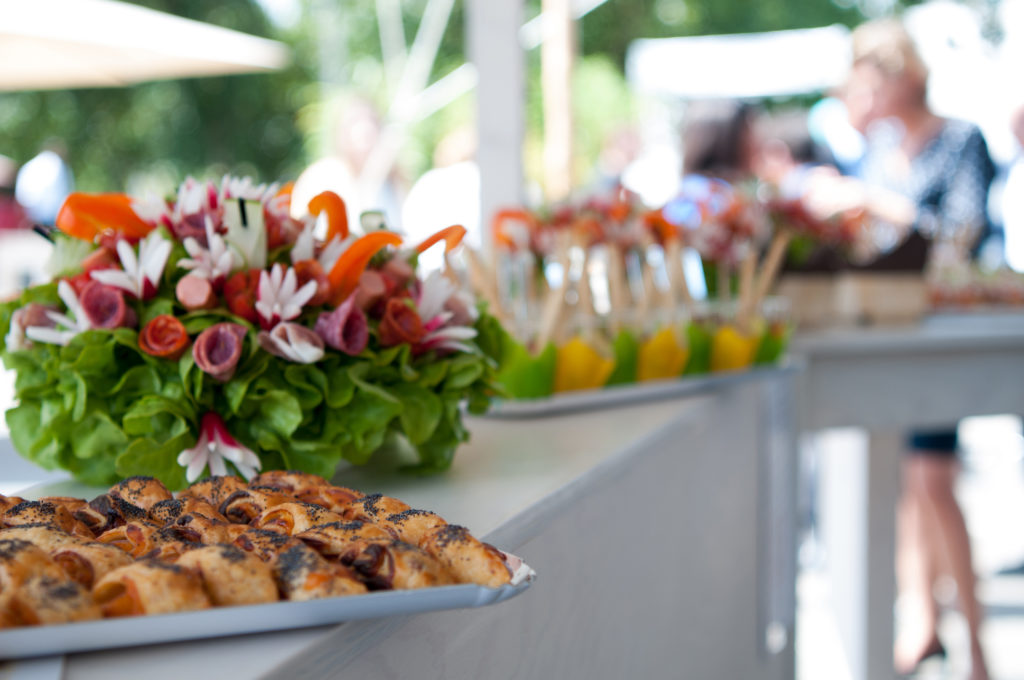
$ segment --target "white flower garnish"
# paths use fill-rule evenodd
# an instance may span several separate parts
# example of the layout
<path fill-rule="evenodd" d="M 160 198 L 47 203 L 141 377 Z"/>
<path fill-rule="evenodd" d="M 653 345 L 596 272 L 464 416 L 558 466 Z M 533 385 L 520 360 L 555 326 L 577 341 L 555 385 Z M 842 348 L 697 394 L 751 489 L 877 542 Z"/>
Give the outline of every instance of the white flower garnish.
<path fill-rule="evenodd" d="M 237 177 L 225 174 L 221 182 L 220 199 L 224 201 L 231 199 L 238 199 L 258 201 L 264 203 L 272 199 L 276 194 L 279 188 L 278 184 L 256 184 L 251 177 Z"/>
<path fill-rule="evenodd" d="M 293 362 L 306 364 L 318 361 L 324 356 L 324 342 L 315 332 L 299 324 L 288 322 L 278 323 L 271 332 L 262 331 L 257 335 L 261 346 L 271 353 Z"/>
<path fill-rule="evenodd" d="M 417 303 L 417 310 L 427 332 L 418 345 L 419 350 L 446 350 L 468 352 L 474 352 L 473 348 L 462 341 L 476 337 L 477 331 L 472 327 L 455 325 L 445 326 L 453 318 L 454 313 L 445 309 L 446 302 L 456 293 L 456 286 L 438 271 L 434 271 L 423 281 Z M 466 309 L 473 309 L 472 303 Z"/>
<path fill-rule="evenodd" d="M 191 237 L 185 238 L 183 244 L 190 257 L 180 259 L 176 266 L 191 270 L 194 275 L 213 281 L 225 278 L 237 267 L 241 266 L 240 259 L 236 253 L 229 249 L 224 239 L 215 231 L 212 220 L 207 216 L 205 225 L 208 247 L 204 248 L 199 241 Z"/>
<path fill-rule="evenodd" d="M 279 264 L 275 264 L 269 273 L 265 270 L 261 272 L 258 289 L 258 298 L 255 304 L 256 311 L 262 317 L 261 325 L 268 329 L 274 327 L 281 321 L 287 321 L 299 315 L 303 306 L 317 293 L 317 281 L 308 281 L 301 288 L 297 288 L 297 276 L 294 269 L 290 267 L 286 269 Z"/>
<path fill-rule="evenodd" d="M 31 340 L 45 343 L 65 346 L 78 334 L 91 328 L 89 320 L 72 286 L 65 280 L 61 280 L 58 285 L 58 294 L 63 301 L 74 318 L 50 310 L 46 312 L 47 317 L 58 326 L 63 326 L 64 330 L 54 327 L 32 326 L 25 328 L 24 335 Z"/>
<path fill-rule="evenodd" d="M 445 312 L 444 307 L 447 301 L 455 291 L 455 285 L 438 271 L 434 270 L 423 281 L 417 305 L 417 310 L 421 319 L 426 323 Z"/>
<path fill-rule="evenodd" d="M 138 257 L 133 249 L 124 239 L 117 242 L 117 252 L 124 270 L 108 269 L 96 270 L 90 273 L 91 278 L 109 286 L 121 289 L 140 299 L 147 299 L 156 294 L 161 276 L 173 245 L 157 231 L 153 231 L 140 241 Z"/>
<path fill-rule="evenodd" d="M 177 459 L 178 464 L 186 467 L 186 479 L 190 484 L 199 478 L 204 468 L 208 467 L 212 475 L 228 475 L 226 461 L 231 462 L 241 475 L 247 480 L 251 480 L 262 467 L 260 459 L 253 451 L 242 445 L 230 435 L 221 417 L 215 413 L 209 412 L 204 415 L 201 423 L 199 439 L 194 447 L 181 452 Z"/>

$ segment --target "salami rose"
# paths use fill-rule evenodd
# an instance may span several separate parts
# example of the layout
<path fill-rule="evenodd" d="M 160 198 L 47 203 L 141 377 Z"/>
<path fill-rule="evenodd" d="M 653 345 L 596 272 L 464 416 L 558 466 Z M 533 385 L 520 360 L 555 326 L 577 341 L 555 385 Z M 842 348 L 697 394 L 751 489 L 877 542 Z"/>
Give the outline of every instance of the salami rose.
<path fill-rule="evenodd" d="M 188 274 L 180 279 L 176 286 L 176 296 L 179 302 L 188 310 L 206 309 L 216 305 L 216 296 L 211 281 L 195 274 Z"/>
<path fill-rule="evenodd" d="M 384 316 L 379 325 L 378 329 L 381 345 L 386 347 L 405 343 L 414 344 L 420 341 L 426 334 L 422 321 L 417 313 L 403 298 L 390 298 L 387 303 Z"/>
<path fill-rule="evenodd" d="M 357 297 L 354 293 L 340 306 L 330 313 L 322 313 L 317 320 L 315 327 L 316 333 L 331 347 L 349 355 L 357 355 L 366 347 L 368 340 L 368 332 L 366 314 L 355 304 Z"/>
<path fill-rule="evenodd" d="M 122 294 L 119 290 L 107 286 L 97 281 L 91 281 L 83 286 L 80 295 L 79 300 L 92 327 L 110 329 L 134 324 L 135 316 L 134 311 L 127 307 Z"/>
<path fill-rule="evenodd" d="M 301 289 L 308 281 L 315 281 L 317 284 L 317 290 L 313 297 L 308 301 L 307 305 L 312 306 L 319 306 L 325 304 L 329 298 L 330 288 L 329 282 L 321 264 L 317 260 L 311 259 L 306 260 L 301 260 L 293 265 L 297 278 L 297 289 Z"/>
<path fill-rule="evenodd" d="M 369 309 L 375 305 L 387 294 L 388 290 L 387 284 L 381 273 L 375 270 L 367 270 L 360 275 L 358 288 L 356 290 L 356 305 L 364 311 Z"/>
<path fill-rule="evenodd" d="M 232 377 L 242 353 L 244 341 L 247 332 L 245 327 L 231 322 L 222 322 L 209 327 L 197 337 L 193 345 L 193 357 L 197 365 L 210 376 L 221 382 L 226 382 Z"/>
<path fill-rule="evenodd" d="M 183 323 L 172 315 L 164 314 L 156 317 L 146 324 L 139 335 L 139 346 L 141 350 L 154 357 L 176 360 L 183 354 L 188 344 L 188 336 Z"/>
<path fill-rule="evenodd" d="M 229 310 L 234 314 L 252 323 L 258 323 L 259 317 L 255 308 L 260 275 L 260 269 L 238 272 L 228 279 L 224 287 L 224 297 Z"/>

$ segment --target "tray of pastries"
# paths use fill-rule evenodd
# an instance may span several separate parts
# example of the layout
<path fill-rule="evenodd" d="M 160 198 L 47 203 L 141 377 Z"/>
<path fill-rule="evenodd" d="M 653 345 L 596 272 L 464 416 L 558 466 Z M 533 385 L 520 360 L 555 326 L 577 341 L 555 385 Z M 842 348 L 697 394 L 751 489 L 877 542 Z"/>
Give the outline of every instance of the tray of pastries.
<path fill-rule="evenodd" d="M 523 561 L 473 537 L 464 527 L 450 524 L 432 512 L 412 508 L 395 498 L 330 485 L 326 480 L 303 472 L 270 471 L 247 482 L 232 476 L 208 477 L 174 495 L 152 477 L 130 477 L 92 500 L 51 496 L 32 501 L 0 495 L 0 660 L 322 625 L 351 620 L 493 604 L 515 596 L 530 586 L 536 575 Z"/>

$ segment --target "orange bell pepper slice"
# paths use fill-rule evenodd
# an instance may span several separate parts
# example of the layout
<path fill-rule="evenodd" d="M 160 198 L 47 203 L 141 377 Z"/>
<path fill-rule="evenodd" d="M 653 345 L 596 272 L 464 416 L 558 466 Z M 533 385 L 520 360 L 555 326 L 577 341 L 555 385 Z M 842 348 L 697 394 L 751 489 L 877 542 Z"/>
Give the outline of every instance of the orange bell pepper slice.
<path fill-rule="evenodd" d="M 332 291 L 330 298 L 332 304 L 339 305 L 357 288 L 360 277 L 374 255 L 386 246 L 399 246 L 402 242 L 401 236 L 393 232 L 381 230 L 369 233 L 353 242 L 349 247 L 339 258 L 327 276 Z"/>
<path fill-rule="evenodd" d="M 759 339 L 757 335 L 747 334 L 731 325 L 724 325 L 715 332 L 712 341 L 711 360 L 711 371 L 716 372 L 745 370 L 752 364 Z"/>
<path fill-rule="evenodd" d="M 68 196 L 60 208 L 56 220 L 56 226 L 67 235 L 88 241 L 94 241 L 103 234 L 113 234 L 130 239 L 137 240 L 147 235 L 155 227 L 140 218 L 131 207 L 131 198 L 124 194 L 91 194 L 75 192 Z"/>
<path fill-rule="evenodd" d="M 643 224 L 654 233 L 660 242 L 666 243 L 680 238 L 679 230 L 666 219 L 661 210 L 653 210 L 643 214 Z"/>
<path fill-rule="evenodd" d="M 577 336 L 558 348 L 554 380 L 554 392 L 561 392 L 588 389 L 596 389 L 603 386 L 613 372 L 615 365 L 614 359 L 605 357 L 581 337 Z"/>
<path fill-rule="evenodd" d="M 492 233 L 495 246 L 499 246 L 504 247 L 510 250 L 515 250 L 518 246 L 514 239 L 505 231 L 505 225 L 509 222 L 519 221 L 525 223 L 529 231 L 534 231 L 537 226 L 537 222 L 534 216 L 526 211 L 521 209 L 506 209 L 496 212 L 492 221 Z"/>
<path fill-rule="evenodd" d="M 307 206 L 311 215 L 317 216 L 326 210 L 328 218 L 328 225 L 327 242 L 337 235 L 344 239 L 349 235 L 349 229 L 346 205 L 343 199 L 337 194 L 331 191 L 325 191 L 311 198 Z"/>
<path fill-rule="evenodd" d="M 664 327 L 641 344 L 638 351 L 637 370 L 637 380 L 641 382 L 651 380 L 674 378 L 679 376 L 685 367 L 690 355 L 689 348 L 682 340 L 678 333 L 671 327 Z"/>
<path fill-rule="evenodd" d="M 451 251 L 459 245 L 467 233 L 466 229 L 461 225 L 453 225 L 437 232 L 426 239 L 418 245 L 415 249 L 417 253 L 423 253 L 439 241 L 444 240 L 446 244 L 444 249 L 446 254 Z"/>

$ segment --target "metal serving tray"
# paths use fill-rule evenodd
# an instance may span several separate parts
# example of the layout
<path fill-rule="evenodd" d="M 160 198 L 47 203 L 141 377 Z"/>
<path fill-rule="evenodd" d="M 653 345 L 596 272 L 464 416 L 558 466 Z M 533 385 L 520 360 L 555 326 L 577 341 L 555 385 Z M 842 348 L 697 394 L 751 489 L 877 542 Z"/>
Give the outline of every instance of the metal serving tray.
<path fill-rule="evenodd" d="M 503 419 L 524 419 L 554 416 L 577 412 L 620 407 L 649 401 L 668 399 L 711 392 L 728 386 L 759 380 L 765 376 L 783 371 L 798 370 L 794 361 L 787 361 L 780 365 L 754 368 L 748 370 L 662 380 L 561 393 L 546 398 L 515 400 L 495 399 L 485 417 Z"/>
<path fill-rule="evenodd" d="M 526 575 L 517 584 L 494 588 L 472 585 L 443 586 L 413 590 L 378 591 L 369 594 L 299 602 L 279 602 L 246 606 L 222 607 L 199 611 L 101 620 L 59 625 L 25 627 L 0 631 L 0 660 L 113 649 L 123 647 L 174 642 L 325 625 L 363 619 L 413 614 L 441 610 L 482 607 L 512 598 L 531 586 L 535 576 L 524 564 L 517 573 Z"/>

